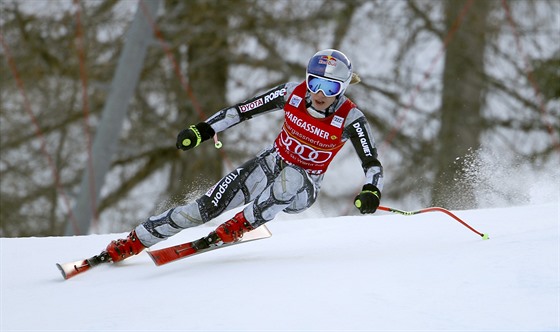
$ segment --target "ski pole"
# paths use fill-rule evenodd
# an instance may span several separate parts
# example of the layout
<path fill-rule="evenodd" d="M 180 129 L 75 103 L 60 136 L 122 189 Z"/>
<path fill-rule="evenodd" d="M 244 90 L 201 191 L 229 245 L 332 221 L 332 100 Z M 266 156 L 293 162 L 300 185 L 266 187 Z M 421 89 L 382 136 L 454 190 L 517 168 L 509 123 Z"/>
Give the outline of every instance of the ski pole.
<path fill-rule="evenodd" d="M 481 233 L 469 225 L 454 214 L 448 210 L 440 207 L 431 207 L 418 210 L 414 211 L 405 211 L 388 207 L 383 206 L 379 206 L 378 209 L 381 210 L 394 213 L 399 214 L 406 216 L 410 216 L 422 213 L 429 212 L 441 212 L 445 213 L 453 218 L 475 233 L 482 237 L 485 240 L 489 239 L 488 234 Z"/>

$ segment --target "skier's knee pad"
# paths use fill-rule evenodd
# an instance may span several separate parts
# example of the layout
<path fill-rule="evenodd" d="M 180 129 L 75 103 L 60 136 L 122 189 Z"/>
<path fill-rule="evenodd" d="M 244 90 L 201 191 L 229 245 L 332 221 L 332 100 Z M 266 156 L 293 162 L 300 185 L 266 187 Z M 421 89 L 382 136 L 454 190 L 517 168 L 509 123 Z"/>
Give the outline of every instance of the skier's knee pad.
<path fill-rule="evenodd" d="M 206 222 L 201 216 L 198 204 L 196 202 L 192 202 L 186 205 L 174 208 L 172 213 L 171 218 L 175 224 L 182 228 L 196 227 Z"/>
<path fill-rule="evenodd" d="M 315 196 L 311 193 L 306 190 L 299 192 L 289 205 L 283 211 L 289 214 L 295 214 L 300 213 L 304 211 L 310 207 L 315 201 Z"/>
<path fill-rule="evenodd" d="M 307 179 L 306 175 L 302 173 L 303 171 L 297 168 L 290 166 L 284 168 L 274 182 L 272 189 L 272 192 L 275 199 L 282 202 L 287 202 L 292 200 L 304 187 Z"/>

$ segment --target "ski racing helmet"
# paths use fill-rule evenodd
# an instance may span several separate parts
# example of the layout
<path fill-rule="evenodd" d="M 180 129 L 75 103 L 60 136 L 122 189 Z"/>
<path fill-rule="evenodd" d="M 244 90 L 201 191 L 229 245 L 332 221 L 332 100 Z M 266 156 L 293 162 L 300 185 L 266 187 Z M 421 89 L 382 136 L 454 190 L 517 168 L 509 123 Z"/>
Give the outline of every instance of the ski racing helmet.
<path fill-rule="evenodd" d="M 353 74 L 351 62 L 345 54 L 335 49 L 326 49 L 316 53 L 309 61 L 306 72 L 306 81 L 307 87 L 311 92 L 316 93 L 321 90 L 327 97 L 343 95 L 350 82 Z"/>

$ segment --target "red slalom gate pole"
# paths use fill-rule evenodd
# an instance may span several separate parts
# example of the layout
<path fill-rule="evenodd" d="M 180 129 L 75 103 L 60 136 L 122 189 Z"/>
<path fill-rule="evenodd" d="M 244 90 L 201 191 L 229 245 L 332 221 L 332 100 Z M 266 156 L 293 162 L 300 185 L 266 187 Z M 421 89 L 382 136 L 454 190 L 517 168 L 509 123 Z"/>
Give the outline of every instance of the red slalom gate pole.
<path fill-rule="evenodd" d="M 410 216 L 423 213 L 430 212 L 442 212 L 450 216 L 472 231 L 480 236 L 485 240 L 489 239 L 488 234 L 481 233 L 469 225 L 464 221 L 448 210 L 440 207 L 431 207 L 418 210 L 414 211 L 405 211 L 388 207 L 383 206 L 379 206 L 378 209 L 389 212 L 406 216 Z"/>

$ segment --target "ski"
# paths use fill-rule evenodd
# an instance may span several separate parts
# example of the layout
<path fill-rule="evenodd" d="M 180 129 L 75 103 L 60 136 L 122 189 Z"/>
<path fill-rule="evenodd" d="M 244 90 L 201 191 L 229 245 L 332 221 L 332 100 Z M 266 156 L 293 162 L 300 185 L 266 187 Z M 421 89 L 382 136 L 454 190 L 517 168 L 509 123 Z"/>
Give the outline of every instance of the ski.
<path fill-rule="evenodd" d="M 76 262 L 62 263 L 63 264 L 57 263 L 56 265 L 62 274 L 63 278 L 66 280 L 91 269 L 91 268 L 104 263 L 108 263 L 112 261 L 110 257 L 107 252 L 104 251 L 98 255 L 93 256 L 87 259 L 75 261 Z"/>
<path fill-rule="evenodd" d="M 270 237 L 272 234 L 265 225 L 263 225 L 245 234 L 243 238 L 236 242 L 226 244 L 220 241 L 215 232 L 211 232 L 209 235 L 194 241 L 181 244 L 157 250 L 147 250 L 147 252 L 157 266 L 162 265 L 183 258 L 225 247 Z M 56 263 L 57 268 L 59 269 L 64 279 L 66 280 L 85 272 L 98 265 L 108 263 L 112 263 L 112 260 L 107 252 L 105 250 L 99 254 L 86 259 L 65 263 Z"/>
<path fill-rule="evenodd" d="M 217 249 L 239 244 L 262 239 L 270 237 L 272 234 L 265 225 L 263 225 L 245 234 L 241 240 L 231 243 L 223 243 L 218 237 L 215 232 L 211 232 L 209 235 L 194 241 L 160 249 L 147 251 L 155 264 L 159 266 L 181 259 Z"/>

